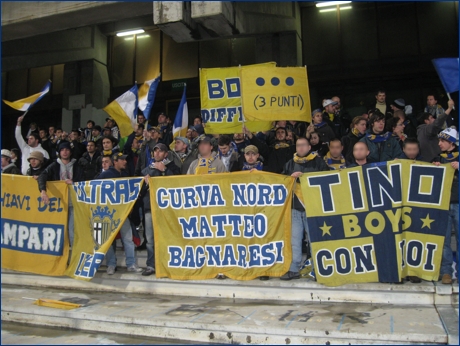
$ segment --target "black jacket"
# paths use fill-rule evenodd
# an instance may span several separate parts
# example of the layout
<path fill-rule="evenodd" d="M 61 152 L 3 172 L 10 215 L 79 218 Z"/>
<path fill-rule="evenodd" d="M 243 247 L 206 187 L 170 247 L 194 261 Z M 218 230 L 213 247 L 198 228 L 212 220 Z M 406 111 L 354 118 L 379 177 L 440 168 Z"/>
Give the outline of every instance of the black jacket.
<path fill-rule="evenodd" d="M 101 160 L 97 160 L 101 155 L 100 151 L 96 151 L 93 155 L 92 159 L 88 152 L 85 152 L 82 157 L 78 160 L 78 165 L 82 167 L 84 174 L 85 180 L 91 180 L 95 178 L 97 174 L 101 171 Z"/>
<path fill-rule="evenodd" d="M 60 181 L 60 164 L 57 162 L 53 162 L 42 172 L 38 178 L 38 184 L 40 192 L 44 190 L 46 191 L 46 182 L 51 181 Z M 84 174 L 83 170 L 76 161 L 73 166 L 73 176 L 72 181 L 75 182 L 84 181 Z"/>
<path fill-rule="evenodd" d="M 343 136 L 341 140 L 343 147 L 342 155 L 344 156 L 347 162 L 349 162 L 353 161 L 353 149 L 354 145 L 363 137 L 358 137 L 351 132 L 350 132 L 345 136 Z"/>
<path fill-rule="evenodd" d="M 280 174 L 283 170 L 284 166 L 293 156 L 295 152 L 295 145 L 288 146 L 290 147 L 276 149 L 274 145 L 269 147 L 267 144 L 261 141 L 254 135 L 250 140 L 252 144 L 256 146 L 261 154 L 265 160 L 264 164 L 266 168 L 266 171 Z"/>
<path fill-rule="evenodd" d="M 452 183 L 451 192 L 450 203 L 453 204 L 458 204 L 459 202 L 459 169 L 455 170 L 453 179 Z M 439 156 L 433 160 L 435 161 L 433 162 L 448 163 L 452 162 L 441 156 Z M 458 152 L 458 147 L 457 147 L 452 151 L 454 152 Z M 458 157 L 457 160 L 458 162 Z"/>
<path fill-rule="evenodd" d="M 142 144 L 139 154 L 137 163 L 135 169 L 134 174 L 135 176 L 139 176 L 141 175 L 141 171 L 148 165 L 148 158 L 150 158 L 150 154 L 153 150 L 157 142 L 151 139 L 148 141 L 144 141 Z"/>
<path fill-rule="evenodd" d="M 149 167 L 144 168 L 141 172 L 142 176 L 150 175 L 150 177 L 169 176 L 178 175 L 182 174 L 180 169 L 172 160 L 166 165 L 166 170 L 163 172 L 155 168 Z M 141 196 L 143 200 L 144 206 L 144 212 L 151 212 L 150 200 L 150 196 L 149 185 L 144 184 L 141 192 Z"/>
<path fill-rule="evenodd" d="M 308 172 L 329 171 L 330 169 L 322 158 L 317 156 L 312 160 L 308 161 L 304 163 L 298 163 L 294 162 L 294 159 L 289 160 L 285 165 L 282 174 L 291 176 L 293 172 L 297 172 L 308 173 Z M 294 193 L 292 208 L 301 211 L 305 211 L 303 206 L 295 194 Z"/>

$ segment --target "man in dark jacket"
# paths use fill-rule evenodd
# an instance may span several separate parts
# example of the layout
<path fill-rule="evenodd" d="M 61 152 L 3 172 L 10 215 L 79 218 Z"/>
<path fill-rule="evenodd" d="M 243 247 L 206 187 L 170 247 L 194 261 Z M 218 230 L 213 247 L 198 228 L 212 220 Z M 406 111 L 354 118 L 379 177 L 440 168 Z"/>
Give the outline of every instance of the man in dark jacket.
<path fill-rule="evenodd" d="M 174 150 L 170 150 L 168 155 L 168 159 L 174 161 L 175 165 L 179 167 L 182 175 L 186 175 L 189 168 L 192 162 L 198 158 L 198 149 L 190 150 L 190 142 L 187 138 L 183 137 L 176 137 L 174 144 Z"/>
<path fill-rule="evenodd" d="M 417 128 L 417 138 L 420 144 L 421 149 L 421 153 L 426 159 L 431 161 L 441 153 L 441 151 L 438 145 L 438 134 L 442 129 L 442 128 L 453 108 L 454 104 L 453 100 L 448 100 L 448 107 L 443 114 L 439 115 L 436 119 L 429 113 L 423 113 L 418 117 L 418 121 L 420 125 Z"/>
<path fill-rule="evenodd" d="M 142 190 L 145 215 L 145 236 L 147 240 L 147 255 L 146 268 L 142 273 L 143 276 L 148 276 L 155 273 L 154 252 L 154 234 L 152 216 L 151 211 L 149 186 L 148 185 L 150 177 L 180 175 L 180 168 L 172 161 L 168 157 L 168 148 L 164 143 L 159 143 L 155 145 L 152 155 L 153 159 L 149 166 L 145 167 L 141 172 L 145 180 L 144 186 Z"/>
<path fill-rule="evenodd" d="M 101 166 L 97 163 L 101 163 L 101 160 L 97 159 L 102 155 L 96 148 L 96 144 L 93 140 L 89 140 L 86 147 L 87 151 L 85 152 L 79 160 L 78 163 L 82 168 L 84 172 L 85 180 L 91 180 L 95 178 L 97 174 L 101 171 Z"/>
<path fill-rule="evenodd" d="M 137 273 L 142 271 L 142 269 L 138 267 L 136 263 L 135 248 L 131 226 L 129 219 L 127 217 L 120 230 L 121 237 L 125 253 L 127 270 L 129 272 L 133 272 Z M 99 175 L 98 179 L 108 179 L 124 177 L 128 176 L 126 169 L 127 162 L 126 160 L 127 156 L 119 152 L 112 155 L 111 159 L 113 165 Z M 116 269 L 117 260 L 115 252 L 115 240 L 107 252 L 106 256 L 107 268 L 107 274 L 112 275 L 115 273 Z"/>
<path fill-rule="evenodd" d="M 158 128 L 150 127 L 148 130 L 144 132 L 145 136 L 144 142 L 142 144 L 139 154 L 134 174 L 136 176 L 140 176 L 142 170 L 150 164 L 151 157 L 152 157 L 151 153 L 158 142 L 159 136 Z"/>
<path fill-rule="evenodd" d="M 442 152 L 435 160 L 434 162 L 438 167 L 440 163 L 449 163 L 455 170 L 451 188 L 450 207 L 444 242 L 443 250 L 440 273 L 442 277 L 442 284 L 452 284 L 452 276 L 453 270 L 452 266 L 453 262 L 453 255 L 451 245 L 452 228 L 454 229 L 456 241 L 458 247 L 459 217 L 459 153 L 457 144 L 458 142 L 458 133 L 455 128 L 447 128 L 439 134 L 439 146 Z M 458 249 L 457 251 L 457 260 L 458 258 Z"/>
<path fill-rule="evenodd" d="M 276 136 L 275 145 L 269 146 L 265 143 L 261 141 L 248 130 L 249 129 L 244 128 L 245 133 L 249 139 L 251 144 L 256 146 L 258 148 L 259 152 L 264 158 L 264 162 L 266 169 L 266 171 L 280 174 L 283 170 L 284 165 L 289 161 L 292 156 L 295 152 L 295 145 L 289 145 L 286 140 L 287 133 L 285 128 L 279 127 L 276 130 Z"/>
<path fill-rule="evenodd" d="M 391 132 L 384 132 L 385 126 L 385 116 L 380 111 L 376 111 L 371 117 L 369 121 L 369 129 L 364 137 L 359 141 L 365 142 L 369 148 L 370 154 L 367 161 L 371 163 L 376 162 L 381 162 L 393 160 L 401 156 L 402 151 L 397 138 L 393 137 Z"/>
<path fill-rule="evenodd" d="M 292 208 L 292 229 L 291 236 L 292 260 L 289 271 L 279 279 L 284 280 L 299 279 L 300 275 L 299 271 L 302 258 L 302 241 L 304 232 L 308 232 L 307 218 L 303 204 L 300 201 L 294 193 Z M 289 160 L 284 167 L 283 174 L 292 176 L 293 178 L 298 179 L 302 173 L 324 171 L 329 171 L 329 168 L 323 159 L 319 158 L 316 153 L 312 153 L 310 144 L 308 139 L 300 137 L 296 143 L 296 152 L 293 159 Z"/>
<path fill-rule="evenodd" d="M 38 178 L 38 184 L 41 195 L 41 200 L 44 205 L 48 205 L 50 201 L 46 191 L 46 183 L 49 181 L 55 181 L 64 180 L 69 186 L 75 182 L 84 181 L 84 173 L 81 167 L 76 162 L 76 160 L 71 158 L 72 150 L 70 142 L 66 141 L 62 141 L 59 145 L 58 150 L 58 155 L 59 157 L 56 162 L 51 163 L 40 175 Z M 68 225 L 70 246 L 72 246 L 74 237 L 74 214 L 72 202 L 70 195 L 70 190 L 69 188 L 68 211 Z"/>

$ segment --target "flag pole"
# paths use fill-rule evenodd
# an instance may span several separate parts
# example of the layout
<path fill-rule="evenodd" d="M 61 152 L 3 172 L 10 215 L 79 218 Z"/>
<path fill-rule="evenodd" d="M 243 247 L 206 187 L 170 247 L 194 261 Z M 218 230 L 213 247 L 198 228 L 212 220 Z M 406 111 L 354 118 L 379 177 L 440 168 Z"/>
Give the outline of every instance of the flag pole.
<path fill-rule="evenodd" d="M 245 123 L 245 118 L 243 110 L 243 108 L 241 105 L 242 115 L 242 132 L 244 135 L 244 128 L 246 128 Z M 239 70 L 240 80 L 240 91 L 241 95 L 240 97 L 242 100 L 242 90 L 241 83 L 242 85 L 241 80 L 241 64 L 239 64 L 239 68 L 240 72 Z"/>
<path fill-rule="evenodd" d="M 451 94 L 447 92 L 446 94 L 447 94 L 449 100 L 452 100 L 450 95 Z M 453 110 L 455 110 L 455 106 L 454 105 Z"/>

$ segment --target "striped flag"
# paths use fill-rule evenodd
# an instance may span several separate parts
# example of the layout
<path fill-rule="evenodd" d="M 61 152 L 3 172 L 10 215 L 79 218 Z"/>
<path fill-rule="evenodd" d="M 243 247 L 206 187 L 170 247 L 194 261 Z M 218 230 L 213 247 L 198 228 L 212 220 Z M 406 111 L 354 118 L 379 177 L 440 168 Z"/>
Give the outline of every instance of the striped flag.
<path fill-rule="evenodd" d="M 22 111 L 28 111 L 32 105 L 36 103 L 48 93 L 50 89 L 51 83 L 51 81 L 48 81 L 44 87 L 41 92 L 35 94 L 20 100 L 9 102 L 11 101 L 3 100 L 3 102 L 4 102 L 11 107 L 17 110 Z"/>
<path fill-rule="evenodd" d="M 184 84 L 184 89 L 181 101 L 174 121 L 173 128 L 173 138 L 181 137 L 185 137 L 187 133 L 188 127 L 188 108 L 186 98 L 186 84 Z M 170 144 L 170 148 L 174 148 L 174 141 Z"/>
<path fill-rule="evenodd" d="M 454 92 L 459 90 L 459 58 L 440 58 L 438 59 L 433 59 L 432 62 L 436 70 L 446 92 L 449 93 Z"/>
<path fill-rule="evenodd" d="M 106 106 L 103 110 L 109 114 L 116 122 L 120 131 L 120 137 L 128 136 L 132 133 L 137 122 L 138 94 L 138 89 L 136 84 L 132 88 L 123 94 Z"/>
<path fill-rule="evenodd" d="M 152 80 L 146 81 L 139 89 L 139 108 L 143 113 L 145 118 L 148 119 L 152 108 L 154 103 L 156 93 L 160 80 L 161 74 L 158 77 Z"/>

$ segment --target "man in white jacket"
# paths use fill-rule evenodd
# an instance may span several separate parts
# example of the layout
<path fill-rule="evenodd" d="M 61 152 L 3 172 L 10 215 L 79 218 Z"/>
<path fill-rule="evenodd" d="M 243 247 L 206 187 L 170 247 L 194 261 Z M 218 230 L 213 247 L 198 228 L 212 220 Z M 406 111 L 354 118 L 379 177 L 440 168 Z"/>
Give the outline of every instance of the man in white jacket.
<path fill-rule="evenodd" d="M 27 175 L 27 170 L 29 166 L 27 159 L 32 151 L 37 151 L 42 152 L 45 158 L 49 159 L 49 155 L 47 151 L 43 149 L 40 143 L 39 135 L 35 133 L 31 133 L 28 137 L 28 143 L 25 143 L 21 133 L 21 124 L 24 118 L 24 114 L 18 118 L 15 132 L 15 136 L 20 149 L 22 153 L 22 166 L 21 170 L 23 175 Z"/>

